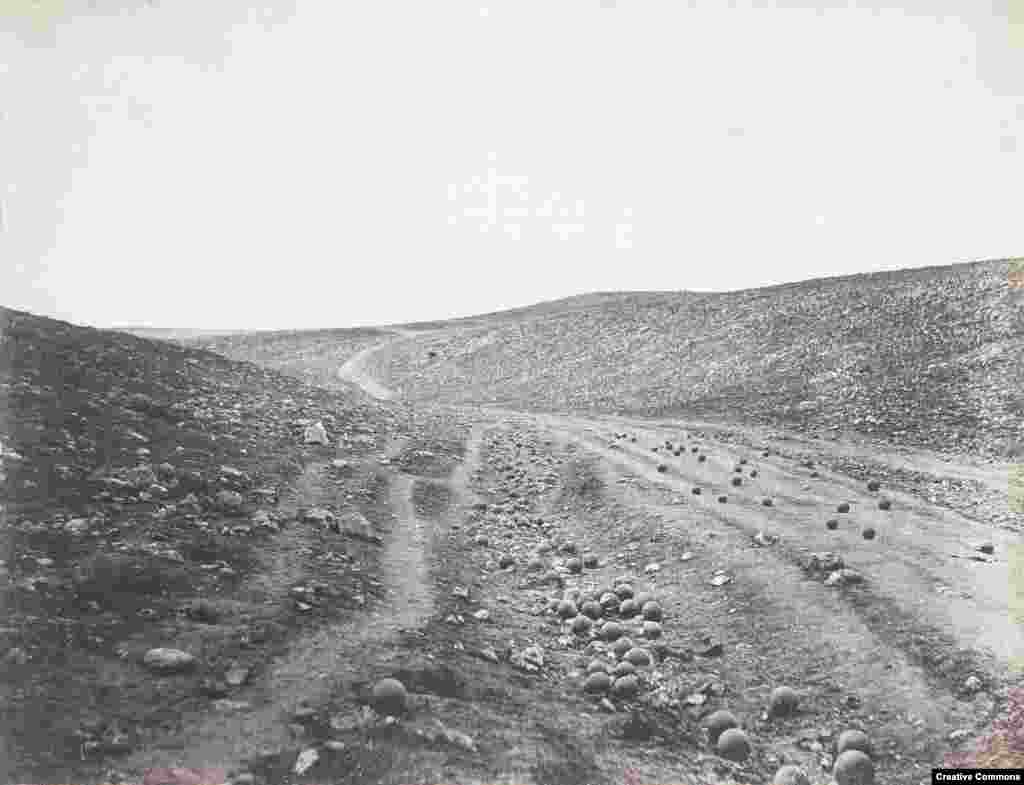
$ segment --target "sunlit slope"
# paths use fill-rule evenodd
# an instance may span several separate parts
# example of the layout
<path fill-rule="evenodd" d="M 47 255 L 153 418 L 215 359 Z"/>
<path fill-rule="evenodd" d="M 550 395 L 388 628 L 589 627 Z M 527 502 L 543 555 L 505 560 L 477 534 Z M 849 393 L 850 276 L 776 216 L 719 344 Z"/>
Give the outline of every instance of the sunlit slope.
<path fill-rule="evenodd" d="M 1008 262 L 973 263 L 825 279 L 729 293 L 624 293 L 512 320 L 502 313 L 449 324 L 439 331 L 398 341 L 379 352 L 371 368 L 381 381 L 411 400 L 493 404 L 542 409 L 580 409 L 639 414 L 691 413 L 820 428 L 847 428 L 900 441 L 982 450 L 1001 449 L 1022 435 L 1021 372 L 1024 296 L 1007 283 Z"/>

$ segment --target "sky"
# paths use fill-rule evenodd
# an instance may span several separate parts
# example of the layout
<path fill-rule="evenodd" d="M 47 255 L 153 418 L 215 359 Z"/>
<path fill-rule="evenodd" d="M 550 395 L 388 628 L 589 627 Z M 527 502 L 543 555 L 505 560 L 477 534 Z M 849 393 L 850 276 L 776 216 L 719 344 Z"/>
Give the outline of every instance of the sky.
<path fill-rule="evenodd" d="M 0 0 L 0 305 L 88 325 L 268 329 L 364 326 L 470 315 L 593 291 L 658 290 L 727 291 L 812 278 L 1024 255 L 1024 0 L 864 0 L 614 0 L 468 0 L 367 2 L 187 0 Z"/>

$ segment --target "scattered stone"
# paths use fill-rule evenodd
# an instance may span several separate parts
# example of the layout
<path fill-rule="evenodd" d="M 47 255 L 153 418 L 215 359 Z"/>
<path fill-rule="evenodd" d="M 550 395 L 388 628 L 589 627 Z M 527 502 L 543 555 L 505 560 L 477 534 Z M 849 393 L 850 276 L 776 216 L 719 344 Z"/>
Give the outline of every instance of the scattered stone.
<path fill-rule="evenodd" d="M 835 571 L 843 569 L 844 563 L 842 559 L 839 555 L 832 552 L 814 552 L 809 555 L 804 563 L 804 571 L 811 573 L 831 573 Z"/>
<path fill-rule="evenodd" d="M 774 776 L 772 781 L 772 785 L 811 785 L 811 781 L 805 771 L 797 766 L 793 765 L 785 765 L 778 770 Z"/>
<path fill-rule="evenodd" d="M 891 510 L 891 500 L 883 499 L 878 502 L 878 509 L 885 511 Z"/>
<path fill-rule="evenodd" d="M 742 478 L 740 477 L 733 477 L 731 480 L 731 484 L 736 487 L 738 487 L 742 485 Z"/>
<path fill-rule="evenodd" d="M 965 691 L 972 694 L 978 692 L 982 689 L 983 685 L 981 681 L 977 676 L 971 675 L 965 681 L 963 687 Z"/>
<path fill-rule="evenodd" d="M 581 613 L 594 620 L 601 618 L 602 614 L 602 608 L 600 604 L 591 600 L 590 601 L 584 602 L 580 609 Z"/>
<path fill-rule="evenodd" d="M 849 513 L 850 509 L 850 504 L 845 502 L 838 505 L 836 509 L 838 513 Z"/>
<path fill-rule="evenodd" d="M 601 629 L 601 635 L 604 640 L 611 642 L 623 637 L 625 630 L 623 626 L 615 622 L 607 622 Z"/>
<path fill-rule="evenodd" d="M 722 731 L 717 740 L 715 747 L 719 756 L 737 763 L 741 763 L 749 757 L 751 750 L 751 746 L 746 733 L 737 727 L 731 727 Z"/>
<path fill-rule="evenodd" d="M 305 428 L 304 435 L 304 442 L 307 444 L 320 444 L 325 445 L 329 443 L 328 435 L 322 422 L 317 422 Z"/>
<path fill-rule="evenodd" d="M 383 715 L 398 716 L 406 710 L 408 696 L 406 688 L 402 682 L 393 678 L 385 678 L 376 683 L 372 692 L 372 706 L 378 713 Z"/>
<path fill-rule="evenodd" d="M 871 755 L 871 746 L 869 738 L 866 733 L 860 730 L 852 729 L 841 732 L 836 744 L 836 754 L 841 755 L 847 750 L 858 750 L 869 756 Z"/>
<path fill-rule="evenodd" d="M 863 583 L 864 579 L 860 573 L 852 569 L 844 568 L 831 573 L 824 582 L 825 587 L 832 587 Z"/>
<path fill-rule="evenodd" d="M 612 697 L 620 699 L 627 699 L 635 696 L 639 690 L 639 681 L 635 674 L 629 674 L 615 679 L 611 687 L 610 693 Z"/>
<path fill-rule="evenodd" d="M 835 530 L 838 528 L 839 520 L 834 518 L 826 521 L 826 525 L 827 529 L 831 530 Z"/>
<path fill-rule="evenodd" d="M 645 620 L 658 622 L 662 620 L 663 614 L 662 608 L 657 602 L 652 600 L 644 604 L 641 609 L 641 612 Z"/>
<path fill-rule="evenodd" d="M 837 757 L 833 771 L 833 775 L 838 785 L 871 785 L 875 782 L 874 771 L 874 766 L 869 756 L 857 749 L 852 749 L 844 752 Z"/>
<path fill-rule="evenodd" d="M 792 715 L 796 712 L 799 702 L 799 697 L 795 690 L 788 686 L 779 686 L 772 691 L 769 704 L 769 715 L 775 717 L 783 717 Z"/>
<path fill-rule="evenodd" d="M 579 615 L 573 619 L 572 626 L 572 631 L 577 635 L 583 636 L 589 633 L 592 627 L 592 621 L 587 615 Z"/>
<path fill-rule="evenodd" d="M 313 748 L 307 748 L 300 752 L 293 767 L 293 773 L 297 775 L 303 775 L 319 761 L 319 754 L 317 750 Z"/>
<path fill-rule="evenodd" d="M 612 682 L 610 675 L 606 671 L 602 670 L 593 672 L 589 675 L 584 684 L 584 691 L 590 694 L 598 694 L 607 692 L 611 688 Z"/>
<path fill-rule="evenodd" d="M 171 648 L 154 648 L 146 652 L 143 661 L 144 665 L 153 670 L 166 673 L 186 671 L 194 667 L 196 663 L 195 657 L 187 652 Z"/>
<path fill-rule="evenodd" d="M 633 641 L 627 637 L 620 637 L 614 641 L 610 649 L 612 653 L 617 657 L 622 657 L 634 647 Z"/>
<path fill-rule="evenodd" d="M 646 667 L 652 664 L 652 660 L 650 654 L 647 650 L 637 647 L 633 647 L 626 652 L 623 659 L 636 667 Z"/>
<path fill-rule="evenodd" d="M 648 620 L 643 622 L 643 632 L 644 636 L 652 640 L 660 638 L 663 632 L 661 624 L 655 621 Z"/>

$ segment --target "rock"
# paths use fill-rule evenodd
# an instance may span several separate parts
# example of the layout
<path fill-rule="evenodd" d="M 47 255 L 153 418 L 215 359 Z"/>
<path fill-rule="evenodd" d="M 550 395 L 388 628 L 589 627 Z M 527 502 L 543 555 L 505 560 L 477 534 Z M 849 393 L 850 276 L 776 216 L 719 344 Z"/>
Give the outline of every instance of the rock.
<path fill-rule="evenodd" d="M 588 616 L 580 615 L 573 619 L 571 627 L 572 630 L 576 635 L 583 636 L 589 633 L 592 627 L 592 621 Z"/>
<path fill-rule="evenodd" d="M 876 491 L 880 490 L 881 485 L 879 481 L 875 480 L 870 480 L 867 484 L 867 489 L 872 492 L 876 492 Z"/>
<path fill-rule="evenodd" d="M 964 691 L 972 694 L 980 691 L 984 687 L 981 681 L 977 676 L 971 675 L 964 682 L 963 687 Z"/>
<path fill-rule="evenodd" d="M 694 487 L 691 491 L 693 495 L 701 495 L 702 492 L 700 487 Z"/>
<path fill-rule="evenodd" d="M 774 717 L 783 717 L 792 715 L 796 712 L 799 702 L 799 697 L 795 690 L 787 686 L 779 686 L 772 691 L 769 704 L 769 714 Z"/>
<path fill-rule="evenodd" d="M 568 619 L 577 616 L 578 610 L 575 603 L 567 599 L 559 602 L 556 612 L 563 619 Z"/>
<path fill-rule="evenodd" d="M 716 745 L 719 737 L 725 730 L 732 728 L 737 728 L 739 724 L 736 718 L 731 712 L 724 710 L 717 710 L 707 717 L 704 723 L 707 731 L 709 741 L 712 746 Z"/>
<path fill-rule="evenodd" d="M 615 622 L 607 622 L 601 629 L 601 635 L 604 640 L 611 642 L 621 638 L 625 633 L 625 628 L 621 625 Z"/>
<path fill-rule="evenodd" d="M 594 620 L 601 618 L 602 614 L 602 608 L 599 603 L 592 601 L 583 602 L 581 609 L 581 613 Z"/>
<path fill-rule="evenodd" d="M 615 665 L 611 672 L 611 676 L 614 678 L 618 678 L 635 673 L 636 667 L 633 663 L 623 660 Z"/>
<path fill-rule="evenodd" d="M 332 529 L 343 536 L 376 545 L 383 545 L 383 539 L 376 533 L 368 520 L 358 511 L 351 510 L 341 514 L 333 524 Z"/>
<path fill-rule="evenodd" d="M 293 773 L 300 776 L 304 774 L 318 762 L 319 758 L 319 754 L 317 750 L 313 748 L 307 748 L 300 752 L 293 766 Z"/>
<path fill-rule="evenodd" d="M 721 495 L 717 497 L 717 501 L 720 503 L 727 503 L 728 499 L 726 495 Z"/>
<path fill-rule="evenodd" d="M 236 666 L 229 669 L 225 675 L 225 679 L 228 685 L 235 687 L 242 686 L 248 679 L 250 672 L 248 668 Z"/>
<path fill-rule="evenodd" d="M 838 555 L 832 552 L 814 552 L 809 555 L 804 563 L 804 571 L 812 573 L 830 573 L 843 568 L 844 564 L 842 558 Z"/>
<path fill-rule="evenodd" d="M 566 567 L 569 572 L 573 574 L 579 574 L 583 568 L 583 564 L 581 559 L 575 557 L 569 559 L 566 563 Z"/>
<path fill-rule="evenodd" d="M 669 470 L 667 469 L 669 468 L 667 464 L 662 463 L 657 465 L 657 471 L 660 473 L 665 473 Z"/>
<path fill-rule="evenodd" d="M 612 680 L 608 673 L 603 670 L 591 673 L 586 680 L 584 684 L 584 691 L 589 694 L 599 694 L 607 692 L 611 688 Z"/>
<path fill-rule="evenodd" d="M 850 509 L 850 504 L 845 502 L 838 505 L 836 509 L 838 513 L 849 513 Z"/>
<path fill-rule="evenodd" d="M 845 568 L 832 572 L 824 582 L 824 586 L 833 587 L 861 583 L 865 580 L 862 575 L 854 570 Z"/>
<path fill-rule="evenodd" d="M 499 568 L 506 569 L 514 565 L 515 561 L 514 557 L 509 554 L 502 554 L 499 558 L 498 562 Z"/>
<path fill-rule="evenodd" d="M 860 750 L 852 749 L 844 752 L 837 757 L 833 770 L 833 774 L 837 785 L 871 785 L 875 782 L 874 773 L 874 766 L 869 756 Z"/>
<path fill-rule="evenodd" d="M 769 498 L 764 498 L 762 501 L 762 505 L 768 507 L 774 506 L 773 505 L 773 500 Z"/>
<path fill-rule="evenodd" d="M 513 657 L 512 660 L 514 664 L 523 669 L 530 671 L 535 671 L 543 667 L 545 661 L 543 651 L 539 646 L 534 645 L 528 647 Z"/>
<path fill-rule="evenodd" d="M 21 666 L 27 664 L 31 659 L 29 654 L 24 648 L 18 647 L 11 647 L 5 654 L 3 660 L 8 664 Z"/>
<path fill-rule="evenodd" d="M 661 621 L 663 617 L 663 612 L 660 605 L 655 601 L 649 601 L 643 605 L 641 612 L 645 620 L 652 621 Z"/>
<path fill-rule="evenodd" d="M 876 530 L 872 527 L 868 526 L 863 529 L 862 533 L 862 537 L 866 540 L 873 540 L 876 535 Z"/>
<path fill-rule="evenodd" d="M 883 499 L 878 502 L 878 509 L 880 510 L 887 511 L 891 509 L 891 500 Z"/>
<path fill-rule="evenodd" d="M 990 543 L 985 543 L 978 546 L 976 550 L 982 553 L 990 555 L 994 553 L 994 545 Z"/>
<path fill-rule="evenodd" d="M 663 632 L 661 624 L 658 622 L 649 620 L 644 622 L 642 627 L 644 636 L 652 640 L 660 638 Z"/>
<path fill-rule="evenodd" d="M 836 754 L 841 755 L 848 750 L 858 750 L 869 756 L 871 755 L 871 746 L 869 738 L 862 730 L 850 729 L 842 732 L 839 736 L 836 745 Z"/>
<path fill-rule="evenodd" d="M 397 716 L 405 712 L 407 705 L 408 695 L 404 684 L 399 680 L 392 678 L 385 678 L 376 683 L 372 691 L 372 706 L 379 714 Z"/>
<path fill-rule="evenodd" d="M 749 757 L 751 750 L 750 742 L 745 732 L 735 726 L 724 730 L 718 737 L 716 745 L 716 751 L 719 756 L 737 763 L 741 763 Z"/>
<path fill-rule="evenodd" d="M 632 640 L 627 637 L 620 637 L 613 642 L 609 650 L 617 657 L 623 657 L 628 651 L 634 647 Z"/>
<path fill-rule="evenodd" d="M 153 670 L 166 673 L 186 671 L 194 667 L 196 663 L 195 657 L 187 652 L 171 648 L 154 648 L 146 652 L 143 661 L 144 665 Z"/>
<path fill-rule="evenodd" d="M 624 661 L 626 661 L 637 667 L 646 667 L 652 664 L 652 659 L 648 651 L 642 648 L 634 647 L 627 651 L 623 657 Z"/>
<path fill-rule="evenodd" d="M 640 612 L 640 607 L 634 598 L 628 598 L 630 599 L 623 600 L 619 606 L 619 615 L 624 618 L 631 618 L 635 616 Z"/>
<path fill-rule="evenodd" d="M 629 674 L 615 679 L 611 686 L 610 693 L 612 697 L 620 699 L 627 699 L 635 696 L 639 690 L 639 681 L 635 674 Z"/>
<path fill-rule="evenodd" d="M 736 487 L 737 487 L 741 486 L 743 481 L 741 477 L 733 477 L 731 480 L 731 484 Z"/>
<path fill-rule="evenodd" d="M 306 444 L 319 444 L 324 445 L 329 444 L 329 438 L 326 430 L 322 422 L 316 422 L 305 429 L 303 438 Z"/>
<path fill-rule="evenodd" d="M 599 565 L 599 560 L 597 555 L 593 554 L 588 554 L 583 557 L 583 566 L 588 569 L 596 569 Z"/>
<path fill-rule="evenodd" d="M 826 525 L 827 529 L 832 530 L 836 530 L 838 527 L 838 519 L 833 518 L 826 521 Z"/>
<path fill-rule="evenodd" d="M 772 781 L 772 785 L 811 785 L 811 781 L 805 771 L 797 766 L 793 765 L 785 765 L 778 770 L 774 776 Z"/>
<path fill-rule="evenodd" d="M 239 512 L 243 504 L 243 498 L 241 494 L 236 491 L 228 490 L 224 489 L 217 492 L 214 501 L 216 508 L 225 513 L 235 513 Z"/>
<path fill-rule="evenodd" d="M 622 600 L 633 598 L 634 594 L 633 587 L 627 583 L 621 583 L 615 587 L 614 592 L 617 597 Z"/>

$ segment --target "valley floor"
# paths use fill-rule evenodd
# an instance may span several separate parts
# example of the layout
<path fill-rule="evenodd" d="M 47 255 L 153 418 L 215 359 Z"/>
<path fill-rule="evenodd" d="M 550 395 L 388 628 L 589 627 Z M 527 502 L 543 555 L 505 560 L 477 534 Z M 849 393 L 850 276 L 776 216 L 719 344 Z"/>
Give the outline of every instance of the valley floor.
<path fill-rule="evenodd" d="M 527 413 L 482 407 L 433 411 L 457 461 L 418 460 L 440 452 L 435 437 L 411 428 L 362 456 L 353 470 L 376 505 L 366 513 L 381 535 L 373 550 L 380 595 L 360 607 L 297 631 L 225 699 L 188 711 L 160 738 L 151 737 L 87 770 L 57 769 L 80 782 L 139 781 L 152 767 L 224 767 L 238 783 L 498 783 L 583 785 L 587 783 L 767 784 L 783 764 L 801 765 L 815 785 L 830 783 L 839 733 L 858 728 L 870 736 L 877 782 L 898 785 L 930 782 L 930 768 L 988 731 L 1020 679 L 1015 666 L 1024 646 L 1016 611 L 1024 597 L 1019 532 L 1005 513 L 1005 470 L 988 464 L 954 463 L 923 451 L 885 451 L 850 440 L 826 441 L 736 425 Z M 653 657 L 638 669 L 637 693 L 589 694 L 584 687 L 593 660 L 617 664 L 611 632 L 570 612 L 624 584 L 652 595 L 662 610 L 658 626 L 623 613 L 619 632 Z M 279 601 L 304 573 L 301 564 L 336 549 L 320 527 L 299 522 L 264 547 L 269 567 L 236 594 Z M 355 485 L 343 483 L 328 448 L 302 472 L 278 505 L 282 519 L 312 507 L 342 508 Z M 738 763 L 715 754 L 702 724 L 717 709 L 732 711 L 750 740 L 750 755 Z M 375 680 L 398 677 L 410 691 L 409 712 L 395 721 L 368 708 Z M 400 411 L 402 404 L 369 373 L 372 346 L 349 359 L 340 375 Z M 772 690 L 782 684 L 796 689 L 800 705 L 786 717 L 768 713 Z M 43 768 L 14 769 L 23 779 Z"/>

